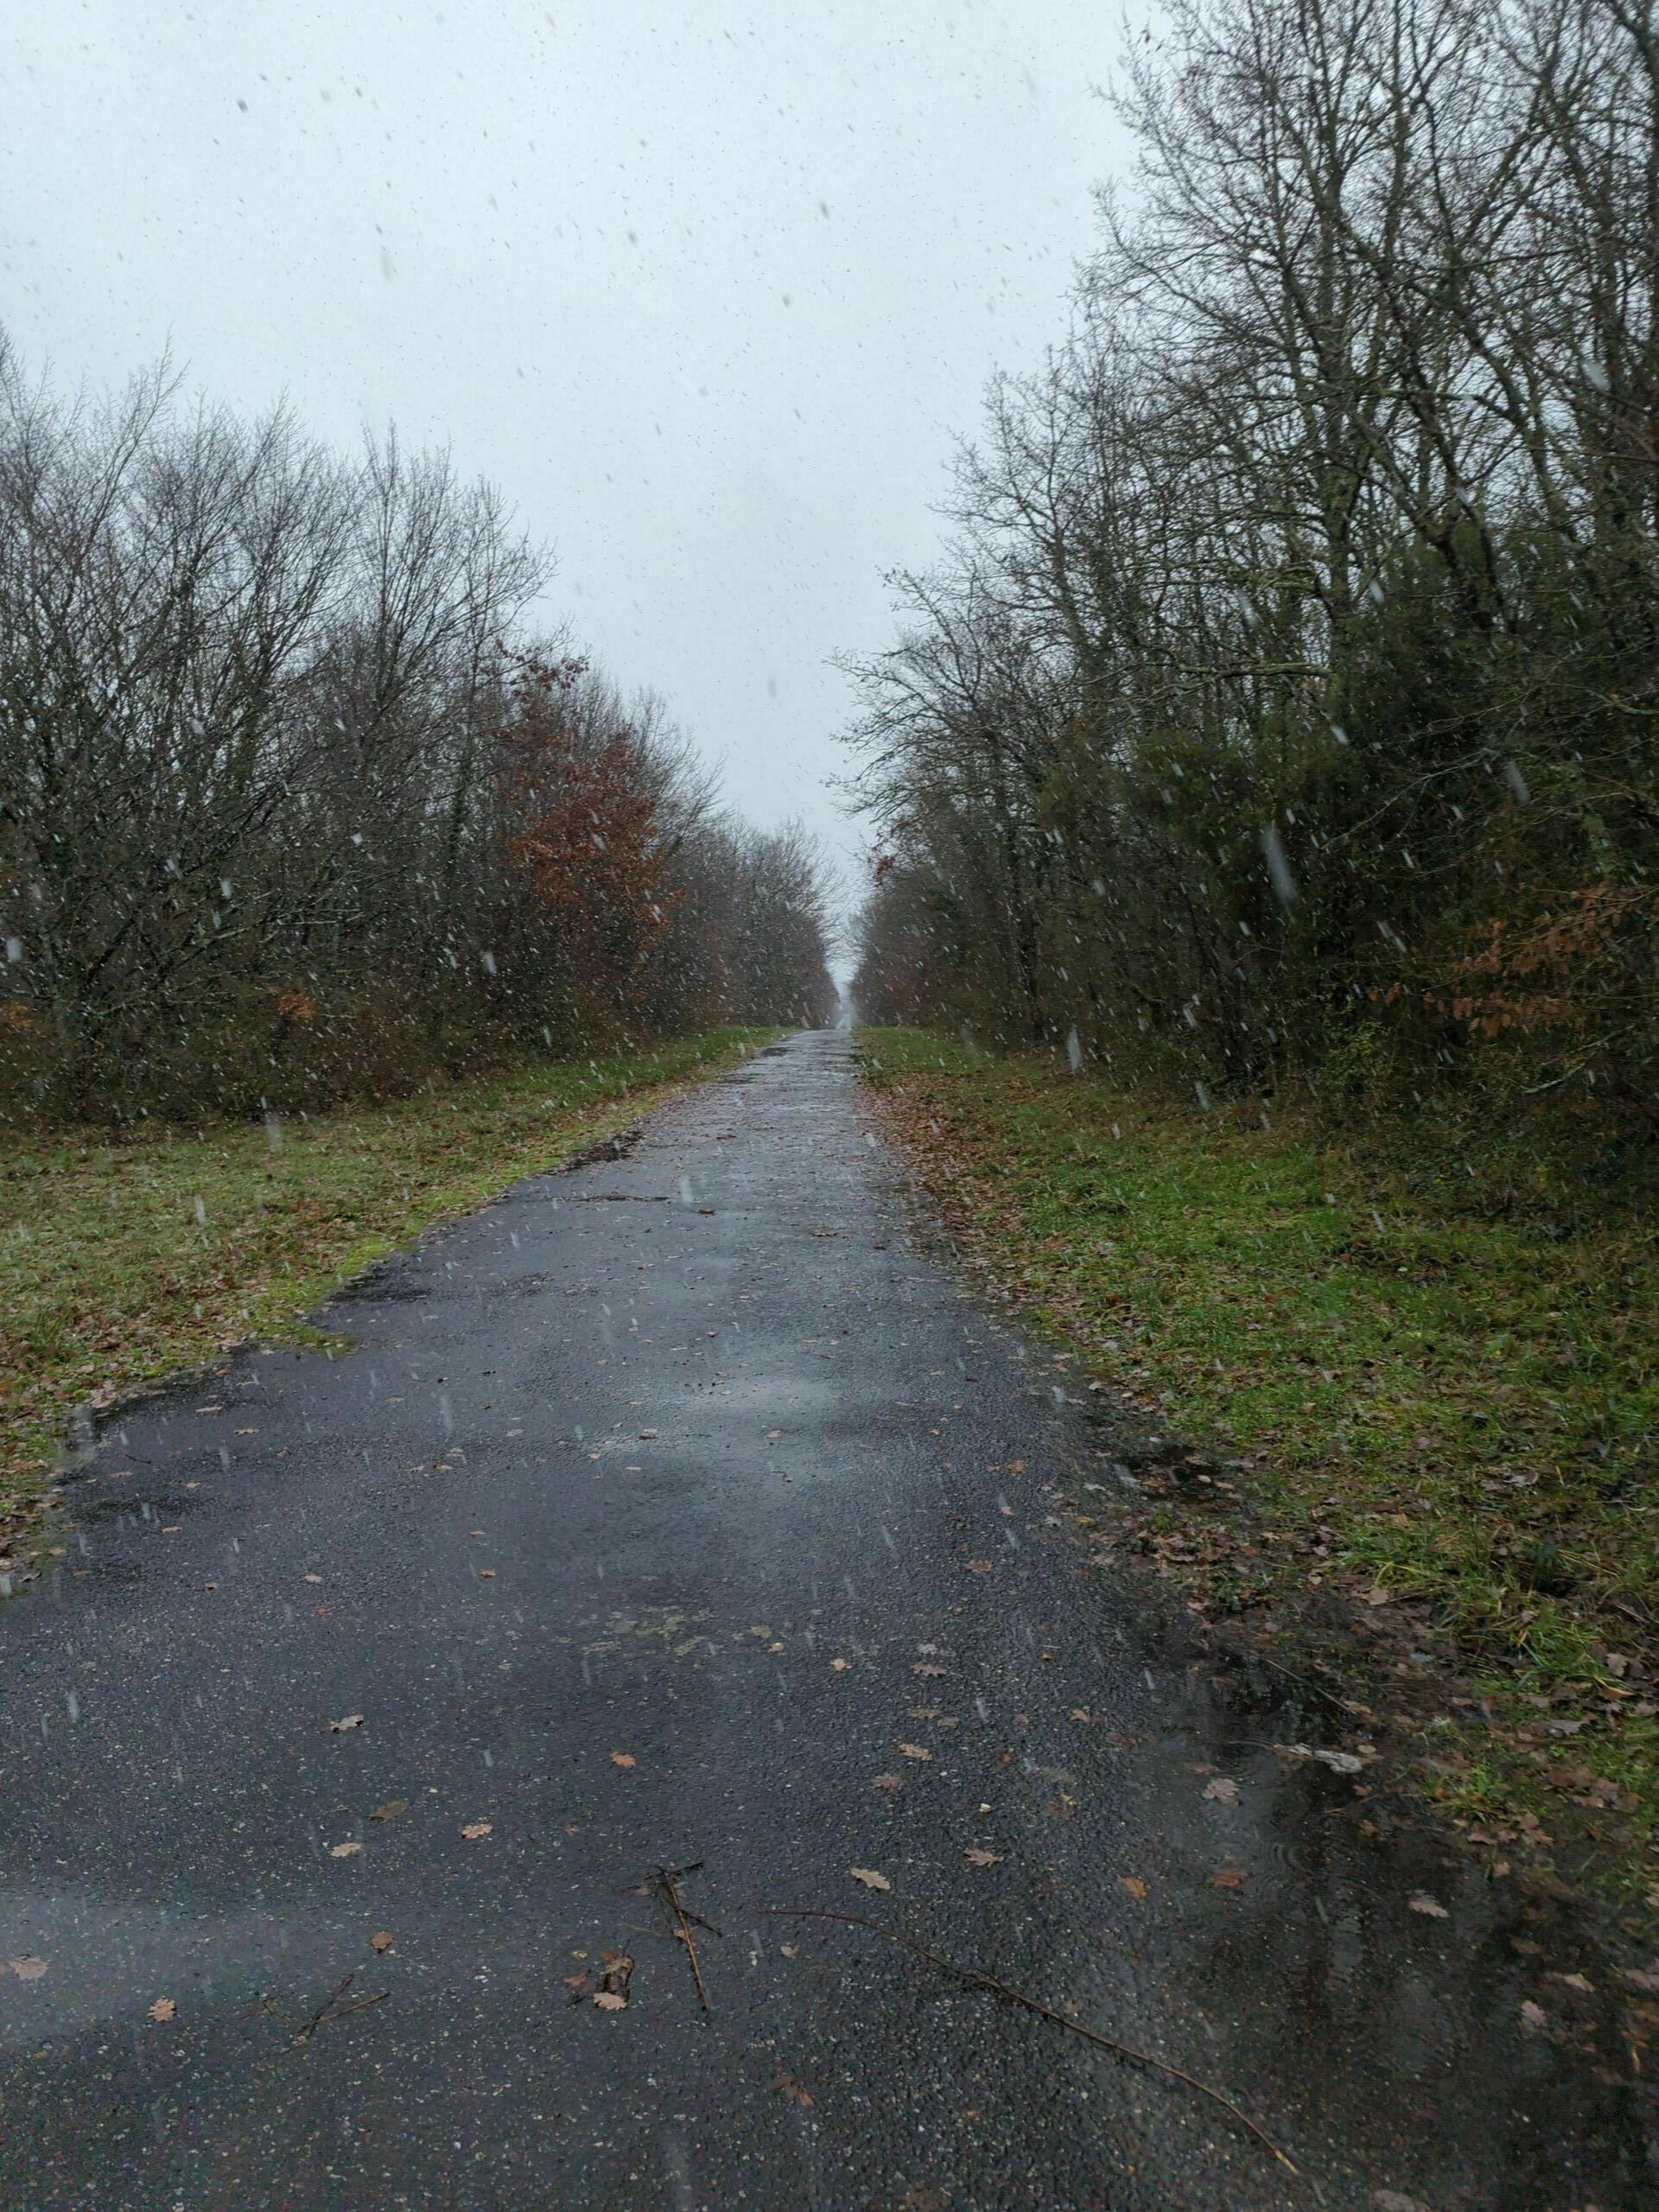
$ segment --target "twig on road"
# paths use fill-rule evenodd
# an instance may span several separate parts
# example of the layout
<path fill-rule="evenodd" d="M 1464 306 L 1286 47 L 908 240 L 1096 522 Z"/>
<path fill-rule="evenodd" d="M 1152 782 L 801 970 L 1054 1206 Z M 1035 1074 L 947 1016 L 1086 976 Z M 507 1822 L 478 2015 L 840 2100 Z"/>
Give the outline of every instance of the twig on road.
<path fill-rule="evenodd" d="M 718 1936 L 721 1932 L 696 1913 L 688 1911 L 680 1897 L 677 1885 L 679 1880 L 701 1870 L 703 1862 L 698 1861 L 680 1868 L 658 1867 L 654 1878 L 660 1899 L 674 1924 L 674 1933 L 685 1944 L 702 2011 L 711 2017 L 712 2011 L 691 1931 L 692 1922 Z"/>
<path fill-rule="evenodd" d="M 322 2025 L 368 2008 L 385 2000 L 390 1993 L 383 1991 L 355 1999 L 349 2004 L 340 2004 L 340 2000 L 355 1979 L 355 1970 L 348 1972 L 306 2023 L 296 2031 L 294 2039 L 296 2044 L 305 2043 L 314 2037 Z"/>
<path fill-rule="evenodd" d="M 1301 2177 L 1298 2167 L 1254 2120 L 1227 2096 L 1173 2063 L 1141 2050 L 1090 2028 L 976 1967 L 966 1967 L 942 1956 L 912 1936 L 858 1916 L 820 1909 L 762 1908 L 762 1916 L 827 1921 L 862 1929 L 898 1944 L 969 1985 L 982 1988 L 1117 2056 L 1182 2082 L 1225 2111 L 1293 2174 Z"/>

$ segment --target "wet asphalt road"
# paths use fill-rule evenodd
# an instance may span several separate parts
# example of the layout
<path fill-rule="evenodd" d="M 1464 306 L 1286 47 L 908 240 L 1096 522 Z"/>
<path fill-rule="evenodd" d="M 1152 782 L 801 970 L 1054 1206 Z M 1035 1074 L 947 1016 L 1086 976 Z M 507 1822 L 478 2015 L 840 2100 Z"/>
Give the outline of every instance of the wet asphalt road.
<path fill-rule="evenodd" d="M 1135 1589 L 1090 1571 L 1058 1501 L 1111 1476 L 1112 1445 L 1029 1351 L 969 1302 L 912 1221 L 899 1166 L 869 1137 L 844 1036 L 804 1035 L 655 1115 L 627 1156 L 530 1181 L 337 1302 L 348 1357 L 258 1352 L 109 1427 L 71 1485 L 61 1571 L 0 1614 L 0 1955 L 46 1965 L 0 1974 L 0 2202 L 9 2208 L 613 2207 L 819 2209 L 1426 2207 L 1622 2212 L 1659 2196 L 1639 2107 L 1610 2067 L 1574 2054 L 1599 2031 L 1595 2005 L 1548 1977 L 1582 1966 L 1566 1924 L 1408 1834 L 1366 1838 L 1354 1782 L 1274 1757 L 1319 1724 L 1211 1665 Z M 1297 2182 L 1214 2107 L 854 1929 L 766 1916 L 778 1906 L 868 1913 L 1226 2089 L 1296 2158 Z M 710 2014 L 647 1886 L 654 1867 L 690 1863 Z M 592 2001 L 605 1951 L 633 1960 L 626 2010 Z"/>

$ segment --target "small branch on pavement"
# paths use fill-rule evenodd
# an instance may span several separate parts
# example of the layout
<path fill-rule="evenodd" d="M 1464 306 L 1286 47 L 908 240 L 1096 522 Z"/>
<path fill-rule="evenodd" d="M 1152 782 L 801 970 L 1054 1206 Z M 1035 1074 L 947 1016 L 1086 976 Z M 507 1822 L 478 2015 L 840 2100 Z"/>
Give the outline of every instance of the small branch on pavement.
<path fill-rule="evenodd" d="M 355 1979 L 355 1969 L 347 1973 L 307 2022 L 296 2031 L 294 2039 L 296 2045 L 312 2039 L 322 2025 L 368 2008 L 385 2000 L 390 1993 L 383 1991 L 355 1999 L 347 2005 L 340 2002 Z"/>
<path fill-rule="evenodd" d="M 658 1867 L 653 1880 L 664 1910 L 670 1915 L 675 1936 L 685 1944 L 702 2011 L 709 2016 L 712 2012 L 691 1930 L 693 1923 L 717 1936 L 721 1932 L 694 1912 L 689 1912 L 680 1897 L 677 1884 L 683 1878 L 701 1870 L 703 1861 L 677 1868 Z"/>
<path fill-rule="evenodd" d="M 966 1984 L 986 1990 L 1121 2057 L 1180 2082 L 1222 2108 L 1291 2172 L 1300 2177 L 1300 2170 L 1260 2126 L 1228 2097 L 1173 2063 L 1139 2050 L 1086 2026 L 977 1968 L 963 1966 L 942 1956 L 912 1936 L 858 1916 L 817 1909 L 762 1908 L 762 1916 L 826 1921 L 862 1929 L 903 1947 Z"/>

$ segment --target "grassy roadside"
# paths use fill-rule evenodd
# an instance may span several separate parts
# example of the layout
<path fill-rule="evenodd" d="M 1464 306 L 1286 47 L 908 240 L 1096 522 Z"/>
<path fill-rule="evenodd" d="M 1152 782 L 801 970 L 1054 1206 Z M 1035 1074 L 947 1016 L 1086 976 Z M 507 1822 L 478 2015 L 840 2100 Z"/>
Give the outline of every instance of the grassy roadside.
<path fill-rule="evenodd" d="M 269 1123 L 156 1130 L 112 1142 L 102 1133 L 0 1139 L 0 1311 L 5 1317 L 0 1382 L 0 1527 L 37 1494 L 73 1406 L 105 1406 L 137 1387 L 210 1360 L 249 1337 L 289 1335 L 336 1284 L 437 1222 L 467 1212 L 509 1184 L 610 1133 L 687 1081 L 729 1064 L 779 1033 L 728 1030 L 671 1043 L 628 1059 L 546 1064 L 427 1090 L 400 1103 Z"/>
<path fill-rule="evenodd" d="M 909 1147 L 968 1264 L 988 1290 L 1066 1347 L 1056 1355 L 1202 1452 L 1157 1458 L 1138 1489 L 1083 1524 L 1101 1547 L 1143 1553 L 1204 1617 L 1333 1669 L 1450 1820 L 1502 1869 L 1521 1856 L 1634 1910 L 1659 1909 L 1659 1235 L 1652 1220 L 1574 1217 L 1546 1191 L 1498 1190 L 1466 1165 L 1396 1158 L 1303 1123 L 1263 1128 L 1257 1109 L 1203 1113 L 1125 1093 L 1042 1059 L 995 1060 L 917 1031 L 862 1032 L 863 1062 L 891 1130 Z"/>

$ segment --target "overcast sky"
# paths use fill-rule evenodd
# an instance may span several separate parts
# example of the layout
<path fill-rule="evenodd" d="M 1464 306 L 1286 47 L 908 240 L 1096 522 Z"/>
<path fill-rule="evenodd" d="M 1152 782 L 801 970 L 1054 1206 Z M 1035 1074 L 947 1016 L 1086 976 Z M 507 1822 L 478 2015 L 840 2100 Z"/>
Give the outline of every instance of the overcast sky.
<path fill-rule="evenodd" d="M 1030 365 L 1064 328 L 1072 265 L 1092 239 L 1091 186 L 1123 165 L 1122 139 L 1099 98 L 1117 43 L 1114 11 L 1084 0 L 927 6 L 916 0 L 779 0 L 765 10 L 712 0 L 584 0 L 577 6 L 469 0 L 418 9 L 374 0 L 10 0 L 0 23 L 5 123 L 0 143 L 0 316 L 28 360 L 75 380 L 119 381 L 168 343 L 202 387 L 252 409 L 286 391 L 311 425 L 344 439 L 392 420 L 410 442 L 447 441 L 464 469 L 495 479 L 559 558 L 550 602 L 622 682 L 655 686 L 726 770 L 729 794 L 757 820 L 803 815 L 844 857 L 858 842 L 830 792 L 849 700 L 829 655 L 879 646 L 890 633 L 883 569 L 929 560 L 951 434 L 971 427 L 992 368 Z"/>

